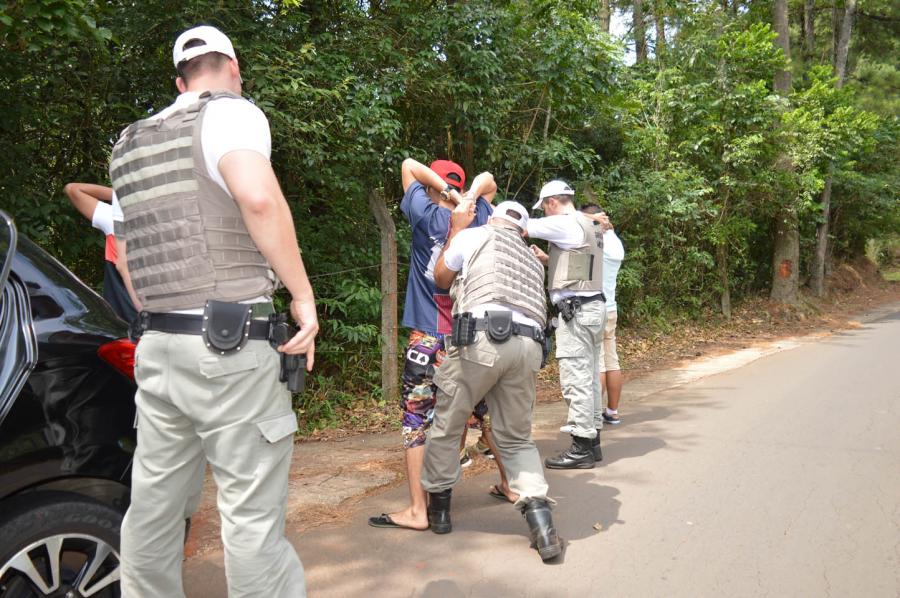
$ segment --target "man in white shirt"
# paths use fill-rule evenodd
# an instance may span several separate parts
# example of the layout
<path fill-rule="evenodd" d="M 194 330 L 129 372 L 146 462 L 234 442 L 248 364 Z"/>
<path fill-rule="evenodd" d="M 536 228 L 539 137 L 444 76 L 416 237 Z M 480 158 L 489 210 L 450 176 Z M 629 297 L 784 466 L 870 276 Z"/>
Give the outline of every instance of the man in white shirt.
<path fill-rule="evenodd" d="M 550 241 L 550 256 L 533 248 L 542 260 L 548 262 L 548 285 L 551 301 L 560 311 L 559 326 L 556 331 L 556 353 L 563 396 L 567 403 L 573 424 L 571 447 L 557 456 L 545 459 L 546 467 L 557 469 L 592 469 L 602 458 L 600 439 L 602 403 L 598 404 L 595 388 L 599 388 L 599 368 L 606 315 L 605 300 L 602 290 L 602 228 L 574 207 L 574 191 L 566 182 L 555 180 L 544 185 L 533 209 L 542 209 L 547 217 L 528 220 L 528 237 Z"/>
<path fill-rule="evenodd" d="M 473 207 L 462 204 L 452 213 L 449 239 L 435 265 L 434 276 L 438 287 L 450 288 L 454 303 L 453 333 L 446 357 L 434 377 L 437 392 L 434 419 L 426 445 L 422 483 L 429 495 L 428 517 L 431 530 L 438 534 L 451 532 L 450 501 L 452 488 L 461 476 L 457 452 L 458 441 L 474 405 L 483 397 L 492 416 L 493 438 L 506 469 L 511 491 L 518 497 L 515 503 L 529 524 L 532 541 L 544 562 L 559 555 L 562 549 L 551 516 L 546 484 L 536 446 L 531 437 L 531 417 L 536 394 L 536 378 L 542 362 L 543 329 L 546 322 L 546 307 L 543 290 L 543 268 L 522 239 L 528 219 L 527 211 L 518 203 L 507 201 L 497 205 L 486 226 L 466 230 L 474 215 Z"/>
<path fill-rule="evenodd" d="M 616 297 L 617 276 L 624 258 L 625 252 L 621 241 L 611 227 L 604 231 L 603 240 L 603 290 L 606 300 L 607 320 L 604 331 L 602 357 L 600 367 L 600 380 L 602 387 L 598 390 L 602 394 L 604 389 L 607 394 L 607 406 L 601 415 L 605 424 L 618 425 L 620 421 L 617 411 L 623 386 L 623 379 L 616 347 L 617 304 Z M 590 215 L 603 213 L 599 205 L 592 204 L 584 207 L 581 212 Z"/>
<path fill-rule="evenodd" d="M 123 277 L 143 309 L 140 316 L 144 333 L 137 348 L 135 368 L 138 441 L 132 472 L 131 504 L 123 522 L 121 546 L 121 584 L 124 597 L 184 597 L 181 575 L 184 526 L 178 524 L 194 487 L 199 465 L 207 458 L 217 483 L 229 596 L 305 597 L 305 579 L 300 559 L 284 535 L 285 509 L 296 419 L 288 389 L 279 380 L 281 356 L 269 346 L 269 316 L 273 313 L 271 294 L 278 279 L 292 295 L 291 312 L 301 329 L 276 349 L 286 355 L 307 355 L 307 369 L 312 368 L 318 326 L 313 293 L 301 259 L 291 213 L 269 162 L 270 138 L 267 120 L 259 109 L 241 97 L 241 73 L 230 40 L 217 29 L 204 26 L 183 32 L 172 51 L 180 96 L 165 111 L 127 127 L 113 149 L 109 173 L 115 193 L 116 244 Z"/>

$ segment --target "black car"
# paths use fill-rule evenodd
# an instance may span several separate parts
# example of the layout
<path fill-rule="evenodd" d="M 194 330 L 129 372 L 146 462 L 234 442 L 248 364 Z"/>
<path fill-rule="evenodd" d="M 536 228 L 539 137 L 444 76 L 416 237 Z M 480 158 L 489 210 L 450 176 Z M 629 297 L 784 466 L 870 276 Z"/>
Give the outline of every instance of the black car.
<path fill-rule="evenodd" d="M 17 239 L 12 221 L 0 212 L 0 247 L 2 298 L 0 305 L 0 527 L 0 597 L 64 596 L 74 598 L 119 596 L 119 528 L 129 500 L 130 469 L 136 441 L 133 369 L 135 345 L 127 339 L 127 328 L 105 301 L 52 257 L 26 238 Z"/>

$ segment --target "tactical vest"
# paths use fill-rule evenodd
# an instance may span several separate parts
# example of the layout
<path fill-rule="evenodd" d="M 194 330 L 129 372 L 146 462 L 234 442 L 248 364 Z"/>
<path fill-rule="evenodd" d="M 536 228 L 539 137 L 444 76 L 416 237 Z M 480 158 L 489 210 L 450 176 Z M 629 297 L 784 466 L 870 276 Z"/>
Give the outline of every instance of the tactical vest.
<path fill-rule="evenodd" d="M 136 293 L 147 311 L 167 311 L 202 307 L 207 300 L 240 301 L 270 294 L 274 287 L 274 275 L 248 233 L 237 204 L 210 176 L 205 164 L 201 144 L 201 129 L 206 106 L 212 101 L 223 97 L 240 98 L 234 94 L 222 91 L 202 94 L 198 102 L 167 117 L 137 121 L 125 129 L 113 149 L 110 170 L 111 181 L 124 214 L 124 223 L 117 231 L 127 242 L 128 267 Z"/>
<path fill-rule="evenodd" d="M 548 274 L 548 288 L 552 290 L 591 291 L 601 292 L 603 283 L 602 269 L 603 263 L 603 232 L 601 227 L 594 224 L 594 221 L 577 211 L 573 216 L 583 231 L 583 243 L 574 249 L 562 249 L 550 242 Z"/>
<path fill-rule="evenodd" d="M 515 230 L 488 224 L 485 230 L 490 231 L 484 244 L 475 251 L 466 263 L 464 279 L 458 276 L 454 281 L 450 293 L 454 300 L 453 315 L 470 311 L 478 305 L 489 303 L 497 304 L 513 309 L 538 322 L 542 328 L 546 325 L 546 305 L 543 287 L 544 269 L 520 235 Z"/>

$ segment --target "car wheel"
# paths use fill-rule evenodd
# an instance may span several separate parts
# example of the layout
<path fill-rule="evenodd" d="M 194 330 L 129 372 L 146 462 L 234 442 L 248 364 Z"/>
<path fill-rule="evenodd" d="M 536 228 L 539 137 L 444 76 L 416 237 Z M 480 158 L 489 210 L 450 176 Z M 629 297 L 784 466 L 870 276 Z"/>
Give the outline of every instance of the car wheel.
<path fill-rule="evenodd" d="M 120 594 L 119 542 L 122 513 L 104 504 L 70 494 L 60 493 L 33 494 L 27 503 L 14 510 L 15 514 L 0 525 L 0 595 L 4 598 L 26 598 L 51 596 L 65 598 L 118 598 Z"/>

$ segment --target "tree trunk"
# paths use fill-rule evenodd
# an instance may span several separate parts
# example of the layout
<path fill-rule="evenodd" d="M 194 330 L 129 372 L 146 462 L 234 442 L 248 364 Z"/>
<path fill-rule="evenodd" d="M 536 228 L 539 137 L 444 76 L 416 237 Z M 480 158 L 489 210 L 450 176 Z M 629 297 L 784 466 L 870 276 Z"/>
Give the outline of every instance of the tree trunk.
<path fill-rule="evenodd" d="M 804 7 L 804 56 L 808 61 L 814 56 L 815 50 L 815 0 L 805 0 Z"/>
<path fill-rule="evenodd" d="M 842 87 L 845 81 L 849 50 L 849 46 L 856 9 L 856 0 L 846 0 L 844 15 L 842 21 L 839 41 L 835 59 L 835 73 L 837 77 L 837 88 Z"/>
<path fill-rule="evenodd" d="M 633 0 L 633 31 L 635 42 L 636 63 L 640 64 L 646 61 L 647 57 L 646 40 L 643 7 L 643 0 Z"/>
<path fill-rule="evenodd" d="M 666 53 L 665 8 L 666 3 L 665 0 L 655 0 L 654 7 L 654 20 L 656 33 L 655 48 L 655 53 L 658 60 L 662 58 Z"/>
<path fill-rule="evenodd" d="M 798 271 L 799 255 L 799 231 L 797 214 L 789 207 L 784 207 L 776 217 L 775 246 L 773 254 L 773 282 L 770 296 L 773 301 L 792 304 L 797 302 L 799 275 Z"/>
<path fill-rule="evenodd" d="M 720 285 L 722 287 L 720 299 L 722 312 L 725 317 L 730 320 L 732 316 L 731 307 L 730 288 L 728 266 L 728 254 L 726 242 L 720 241 L 716 249 L 716 259 Z"/>
<path fill-rule="evenodd" d="M 832 45 L 831 60 L 832 64 L 836 64 L 837 60 L 837 54 L 839 43 L 839 38 L 842 20 L 842 9 L 838 6 L 837 2 L 833 2 L 832 7 Z"/>
<path fill-rule="evenodd" d="M 603 31 L 608 34 L 610 32 L 611 16 L 610 0 L 601 0 L 600 12 L 599 13 L 600 26 Z"/>
<path fill-rule="evenodd" d="M 379 228 L 381 244 L 381 285 L 382 303 L 381 307 L 382 317 L 381 327 L 382 347 L 381 372 L 383 399 L 389 402 L 399 400 L 398 336 L 397 252 L 396 239 L 396 228 L 380 191 L 371 190 L 368 197 L 368 202 Z"/>
<path fill-rule="evenodd" d="M 786 68 L 776 72 L 774 82 L 775 91 L 781 96 L 786 97 L 790 94 L 791 88 L 791 76 L 790 63 L 791 57 L 788 6 L 787 0 L 775 0 L 774 5 L 774 23 L 777 36 L 775 44 L 781 48 L 787 61 Z"/>
<path fill-rule="evenodd" d="M 831 196 L 834 166 L 831 162 L 820 199 L 823 221 L 818 223 L 816 227 L 816 245 L 810 281 L 810 288 L 815 295 L 821 297 L 825 292 L 824 280 L 825 276 L 825 260 L 827 255 Z"/>
<path fill-rule="evenodd" d="M 799 243 L 798 216 L 793 208 L 794 198 L 782 199 L 782 207 L 776 217 L 773 259 L 773 277 L 770 299 L 784 303 L 795 303 L 798 295 Z M 784 97 L 789 95 L 791 88 L 789 21 L 787 0 L 774 0 L 774 22 L 777 35 L 776 44 L 784 53 L 787 63 L 784 69 L 776 72 L 774 80 L 775 92 Z M 793 166 L 789 157 L 785 154 L 778 156 L 775 166 L 776 170 L 791 172 Z"/>
<path fill-rule="evenodd" d="M 813 261 L 810 285 L 813 292 L 816 296 L 823 296 L 825 292 L 824 280 L 825 276 L 825 264 L 827 255 L 831 202 L 831 197 L 834 167 L 833 161 L 829 168 L 820 200 L 822 214 L 821 219 L 816 228 L 816 249 Z M 845 82 L 850 40 L 856 9 L 856 0 L 847 0 L 840 30 L 840 35 L 835 54 L 834 72 L 837 78 L 836 86 L 839 90 Z"/>

